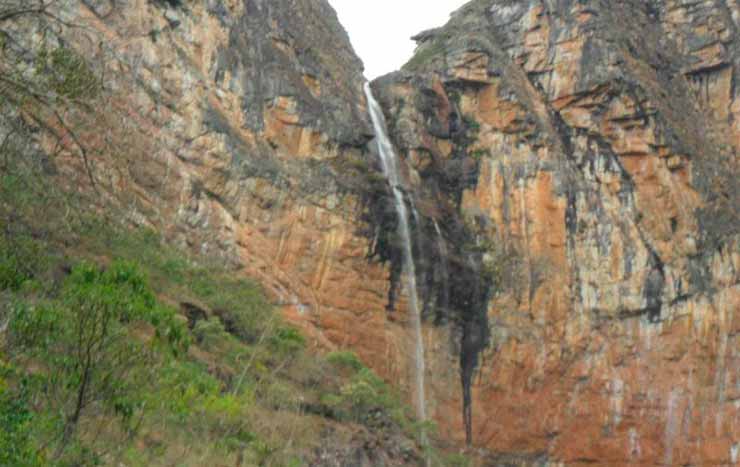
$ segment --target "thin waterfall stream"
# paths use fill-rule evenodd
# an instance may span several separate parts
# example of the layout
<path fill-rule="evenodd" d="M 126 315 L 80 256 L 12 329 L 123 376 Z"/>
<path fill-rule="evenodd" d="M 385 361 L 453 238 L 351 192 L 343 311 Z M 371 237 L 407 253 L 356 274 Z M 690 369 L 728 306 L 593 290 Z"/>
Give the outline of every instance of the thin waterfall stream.
<path fill-rule="evenodd" d="M 388 135 L 386 123 L 382 109 L 373 96 L 369 83 L 365 83 L 364 90 L 368 103 L 369 111 L 376 135 L 377 145 L 383 171 L 394 195 L 395 206 L 398 217 L 398 233 L 403 243 L 404 263 L 407 279 L 411 316 L 411 321 L 415 348 L 414 355 L 414 375 L 416 394 L 416 404 L 417 418 L 421 421 L 427 420 L 425 389 L 425 355 L 422 331 L 422 322 L 421 311 L 419 307 L 416 279 L 416 272 L 411 239 L 408 211 L 404 199 L 399 172 L 398 159 Z"/>

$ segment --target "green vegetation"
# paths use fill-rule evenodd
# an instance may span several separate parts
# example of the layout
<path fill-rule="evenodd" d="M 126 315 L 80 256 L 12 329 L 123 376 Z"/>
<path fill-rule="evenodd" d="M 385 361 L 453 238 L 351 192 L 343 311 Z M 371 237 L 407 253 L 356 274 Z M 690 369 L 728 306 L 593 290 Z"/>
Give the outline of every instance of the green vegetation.
<path fill-rule="evenodd" d="M 365 367 L 354 352 L 346 351 L 338 351 L 327 354 L 326 358 L 329 363 L 341 369 L 349 370 L 357 372 L 361 370 Z"/>
<path fill-rule="evenodd" d="M 481 126 L 479 122 L 473 117 L 469 115 L 464 115 L 462 118 L 462 123 L 465 130 L 462 143 L 466 148 L 476 142 L 478 138 L 480 132 Z"/>
<path fill-rule="evenodd" d="M 370 425 L 382 414 L 390 417 L 400 425 L 408 428 L 409 418 L 400 400 L 385 383 L 370 370 L 359 363 L 359 359 L 350 358 L 342 361 L 339 366 L 347 368 L 346 364 L 351 363 L 351 378 L 340 389 L 339 393 L 326 395 L 323 401 L 332 411 L 340 419 L 353 421 L 359 423 Z M 334 362 L 339 363 L 335 357 Z"/>
<path fill-rule="evenodd" d="M 99 93 L 101 86 L 100 81 L 86 60 L 75 51 L 65 46 L 61 46 L 49 50 L 43 47 L 36 56 L 36 72 L 40 79 L 45 81 L 46 86 L 60 96 L 74 100 L 94 97 Z"/>
<path fill-rule="evenodd" d="M 236 464 L 245 465 L 303 465 L 323 442 L 321 426 L 350 435 L 361 425 L 403 440 L 416 453 L 420 428 L 399 396 L 350 352 L 333 352 L 323 358 L 310 353 L 301 332 L 283 322 L 270 306 L 259 287 L 231 270 L 167 246 L 151 229 L 130 230 L 83 212 L 84 200 L 57 191 L 23 161 L 16 161 L 16 175 L 0 174 L 0 215 L 9 220 L 0 231 L 0 454 L 0 465 L 194 465 Z M 196 312 L 187 312 L 185 302 Z"/>
<path fill-rule="evenodd" d="M 443 38 L 435 38 L 429 42 L 425 43 L 402 68 L 404 71 L 418 71 L 425 65 L 439 57 L 443 57 L 446 51 L 446 40 Z"/>
<path fill-rule="evenodd" d="M 491 153 L 489 149 L 477 149 L 470 152 L 469 156 L 473 158 L 473 159 L 480 160 L 491 156 Z"/>
<path fill-rule="evenodd" d="M 481 267 L 480 276 L 491 285 L 491 293 L 495 296 L 505 292 L 520 291 L 522 283 L 526 281 L 524 266 L 524 259 L 521 252 L 513 242 L 503 238 L 494 230 L 488 230 L 471 218 L 465 220 L 466 230 L 471 233 L 471 241 L 463 246 L 465 251 L 481 254 Z"/>
<path fill-rule="evenodd" d="M 32 467 L 41 465 L 41 460 L 34 447 L 31 438 L 32 426 L 34 422 L 34 415 L 29 407 L 27 394 L 23 387 L 18 391 L 13 391 L 8 387 L 7 378 L 14 375 L 14 369 L 0 359 L 0 428 L 0 465 L 7 466 L 25 466 Z"/>

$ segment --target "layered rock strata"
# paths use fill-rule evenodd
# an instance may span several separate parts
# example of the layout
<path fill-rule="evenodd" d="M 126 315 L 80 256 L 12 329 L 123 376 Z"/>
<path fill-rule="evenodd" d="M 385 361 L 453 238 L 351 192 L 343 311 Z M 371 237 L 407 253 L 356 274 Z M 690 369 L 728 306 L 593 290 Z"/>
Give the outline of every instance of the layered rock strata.
<path fill-rule="evenodd" d="M 514 244 L 522 270 L 518 287 L 498 290 L 487 309 L 492 338 L 478 368 L 473 389 L 473 439 L 476 445 L 534 463 L 637 465 L 729 465 L 737 462 L 740 436 L 740 284 L 738 148 L 737 114 L 740 102 L 736 81 L 739 7 L 732 2 L 634 1 L 488 1 L 473 1 L 454 14 L 447 26 L 419 34 L 417 54 L 402 71 L 376 81 L 398 146 L 406 156 L 411 180 L 421 197 L 435 200 L 423 214 L 432 219 L 439 218 L 439 206 L 456 205 L 460 216 L 486 228 L 492 244 Z M 437 419 L 459 421 L 443 424 L 450 436 L 462 440 L 458 393 L 450 399 L 438 398 Z"/>

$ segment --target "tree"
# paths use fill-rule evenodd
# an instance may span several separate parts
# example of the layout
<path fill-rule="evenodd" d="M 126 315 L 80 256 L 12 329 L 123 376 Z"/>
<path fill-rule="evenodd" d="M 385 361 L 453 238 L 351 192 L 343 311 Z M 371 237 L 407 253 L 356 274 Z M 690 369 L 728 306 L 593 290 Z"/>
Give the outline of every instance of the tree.
<path fill-rule="evenodd" d="M 60 457 L 68 446 L 81 419 L 93 405 L 99 404 L 102 410 L 110 411 L 128 420 L 138 408 L 138 392 L 157 362 L 156 343 L 165 342 L 176 347 L 184 342 L 185 331 L 174 319 L 174 312 L 158 304 L 144 277 L 132 263 L 117 261 L 104 271 L 84 262 L 73 269 L 62 290 L 62 296 L 58 303 L 34 305 L 23 303 L 16 304 L 10 324 L 12 347 L 44 364 L 43 390 L 55 410 L 61 414 L 62 426 L 55 457 Z M 155 329 L 154 339 L 149 340 L 133 335 L 137 323 L 150 323 Z"/>

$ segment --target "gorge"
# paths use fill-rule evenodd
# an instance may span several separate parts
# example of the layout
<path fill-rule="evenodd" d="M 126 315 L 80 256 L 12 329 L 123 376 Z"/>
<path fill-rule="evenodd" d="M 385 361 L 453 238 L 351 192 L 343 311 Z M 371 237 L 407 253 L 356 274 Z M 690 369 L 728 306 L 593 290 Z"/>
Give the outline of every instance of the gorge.
<path fill-rule="evenodd" d="M 415 408 L 415 421 L 434 427 L 442 450 L 468 453 L 471 465 L 516 466 L 643 465 L 737 465 L 740 440 L 740 2 L 729 0 L 473 0 L 453 13 L 445 26 L 418 33 L 416 54 L 402 69 L 365 84 L 362 65 L 329 3 L 324 0 L 57 0 L 45 17 L 0 15 L 2 57 L 0 145 L 22 135 L 21 160 L 40 160 L 45 184 L 82 198 L 84 210 L 134 228 L 155 231 L 167 244 L 230 268 L 227 277 L 255 280 L 284 320 L 299 330 L 311 354 L 353 354 Z M 317 443 L 332 447 L 302 456 L 298 465 L 418 465 L 422 460 L 399 433 L 373 438 L 377 426 L 354 422 L 352 441 L 331 443 L 331 433 Z M 192 328 L 229 311 L 185 296 L 167 296 Z M 32 54 L 49 62 L 49 95 L 42 100 L 18 99 L 15 85 L 41 69 Z M 301 395 L 300 411 L 345 428 L 328 402 Z M 99 95 L 84 103 L 68 86 L 85 81 L 84 62 L 103 83 Z M 224 372 L 216 358 L 198 349 L 192 350 L 213 373 Z M 83 249 L 75 240 L 65 242 L 65 255 Z M 156 435 L 140 445 L 167 444 Z"/>

